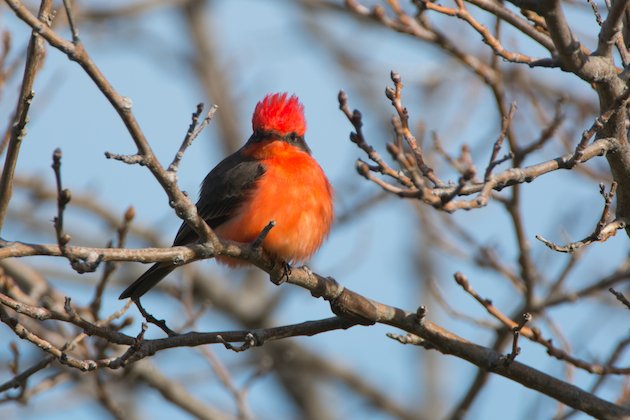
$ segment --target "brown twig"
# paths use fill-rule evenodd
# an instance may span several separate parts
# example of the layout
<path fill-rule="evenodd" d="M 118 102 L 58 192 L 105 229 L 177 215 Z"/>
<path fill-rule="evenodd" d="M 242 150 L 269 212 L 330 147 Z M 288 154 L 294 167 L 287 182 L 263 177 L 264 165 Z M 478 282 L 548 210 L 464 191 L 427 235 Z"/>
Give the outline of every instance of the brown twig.
<path fill-rule="evenodd" d="M 155 156 L 145 136 L 131 110 L 132 102 L 118 93 L 113 87 L 93 61 L 81 43 L 76 45 L 62 38 L 32 15 L 30 11 L 18 0 L 5 0 L 9 6 L 21 20 L 30 26 L 53 47 L 63 52 L 72 60 L 79 64 L 115 109 L 124 123 L 138 150 L 138 162 L 144 164 L 150 171 L 163 188 L 169 198 L 169 202 L 173 204 L 176 214 L 187 222 L 190 227 L 204 240 L 211 242 L 215 247 L 219 247 L 220 243 L 217 236 L 197 213 L 196 208 L 188 196 L 177 187 L 177 179 L 161 165 Z M 110 154 L 111 157 L 125 159 L 120 155 Z"/>
<path fill-rule="evenodd" d="M 71 198 L 71 194 L 69 190 L 63 188 L 61 177 L 61 162 L 62 152 L 58 147 L 53 154 L 53 162 L 52 166 L 55 176 L 57 191 L 57 214 L 54 219 L 54 226 L 57 240 L 61 254 L 68 259 L 72 268 L 79 273 L 92 272 L 96 270 L 102 260 L 101 256 L 94 258 L 87 258 L 85 259 L 77 258 L 68 252 L 68 245 L 71 239 L 70 235 L 64 232 L 64 215 L 65 209 Z"/>
<path fill-rule="evenodd" d="M 100 280 L 96 286 L 94 296 L 89 306 L 95 320 L 98 319 L 102 300 L 102 295 L 105 289 L 107 283 L 111 276 L 117 268 L 117 264 L 113 262 L 109 261 L 105 263 L 105 268 Z M 129 207 L 125 213 L 122 222 L 117 230 L 117 242 L 116 246 L 120 249 L 125 247 L 126 238 L 132 221 L 135 216 L 135 211 L 133 207 Z"/>
<path fill-rule="evenodd" d="M 455 186 L 436 186 L 432 188 L 425 185 L 421 177 L 414 175 L 400 149 L 396 144 L 389 144 L 388 149 L 410 175 L 392 169 L 366 141 L 362 132 L 362 117 L 360 111 L 349 112 L 347 96 L 344 92 L 340 92 L 339 97 L 340 108 L 352 124 L 356 131 L 350 134 L 351 140 L 361 148 L 376 165 L 370 165 L 360 159 L 357 162 L 357 170 L 360 175 L 380 186 L 383 190 L 405 198 L 416 198 L 436 208 L 449 212 L 479 208 L 487 205 L 492 191 L 519 184 L 532 181 L 539 176 L 558 169 L 571 169 L 576 164 L 605 153 L 613 148 L 616 140 L 603 138 L 595 141 L 590 145 L 578 146 L 577 152 L 523 168 L 515 167 L 489 177 L 482 182 L 474 182 L 474 165 L 464 158 L 465 165 L 455 165 L 461 170 L 462 175 Z M 409 118 L 400 101 L 400 84 L 398 90 L 389 88 L 386 93 L 399 113 L 400 123 L 400 131 L 407 140 L 410 148 L 416 150 L 415 154 L 422 176 L 427 177 L 436 185 L 442 184 L 434 175 L 434 171 L 425 164 L 420 150 L 412 134 L 405 134 L 405 121 Z M 400 186 L 391 183 L 374 175 L 375 171 L 395 180 Z M 455 197 L 479 193 L 475 198 L 468 200 L 456 200 Z M 507 133 L 510 117 L 508 113 L 504 119 L 502 132 Z M 492 149 L 491 162 L 503 161 L 496 158 L 497 149 Z M 489 164 L 486 173 L 491 173 L 495 165 Z M 399 76 L 392 74 L 394 82 L 399 81 Z M 600 118 L 609 118 L 607 113 Z M 466 157 L 464 148 L 461 156 Z M 594 132 L 584 136 L 593 136 Z M 500 146 L 500 142 L 494 146 Z"/>
<path fill-rule="evenodd" d="M 215 123 L 225 154 L 233 153 L 240 147 L 243 138 L 242 127 L 242 122 L 239 118 L 238 96 L 234 90 L 232 80 L 235 76 L 232 71 L 232 63 L 224 63 L 221 57 L 221 43 L 220 36 L 215 32 L 218 28 L 207 24 L 207 18 L 211 5 L 205 1 L 176 0 L 182 4 L 179 9 L 182 13 L 185 25 L 189 35 L 192 54 L 188 53 L 180 62 L 188 62 L 190 66 L 190 71 L 195 74 L 208 99 L 219 104 L 221 111 Z"/>
<path fill-rule="evenodd" d="M 239 418 L 244 420 L 253 419 L 254 415 L 246 400 L 247 388 L 245 385 L 240 389 L 238 388 L 225 365 L 220 360 L 208 347 L 205 346 L 198 349 L 206 359 L 215 373 L 217 377 L 234 398 L 237 406 Z"/>
<path fill-rule="evenodd" d="M 184 139 L 179 149 L 170 165 L 169 165 L 167 170 L 170 172 L 177 172 L 180 163 L 186 150 L 199 135 L 203 130 L 211 121 L 218 108 L 218 105 L 213 105 L 207 113 L 203 120 L 199 125 L 199 118 L 203 110 L 203 104 L 199 103 L 196 110 L 192 115 L 192 120 Z"/>
<path fill-rule="evenodd" d="M 600 192 L 603 197 L 605 202 L 602 214 L 593 232 L 586 237 L 580 240 L 563 246 L 555 244 L 539 235 L 536 235 L 536 238 L 552 250 L 565 253 L 572 253 L 581 248 L 589 245 L 595 242 L 604 242 L 616 234 L 617 230 L 624 229 L 628 223 L 622 219 L 616 219 L 611 222 L 607 222 L 610 217 L 610 209 L 615 192 L 616 194 L 617 182 L 612 182 L 610 191 L 606 194 L 604 185 L 600 183 Z"/>
<path fill-rule="evenodd" d="M 502 119 L 502 125 L 500 134 L 494 144 L 490 158 L 484 174 L 484 182 L 488 182 L 491 178 L 493 169 L 500 164 L 512 158 L 512 153 L 507 153 L 503 158 L 498 158 L 498 154 L 501 149 L 504 140 L 507 132 L 517 108 L 515 102 L 510 105 L 509 113 Z"/>
<path fill-rule="evenodd" d="M 537 328 L 531 328 L 524 325 L 519 329 L 519 333 L 532 341 L 540 344 L 546 348 L 548 354 L 557 359 L 562 360 L 588 372 L 600 375 L 612 374 L 623 375 L 630 373 L 630 368 L 622 368 L 610 366 L 605 366 L 595 363 L 590 363 L 572 356 L 563 350 L 553 345 L 551 340 L 545 339 Z M 513 321 L 497 308 L 493 304 L 491 300 L 483 298 L 473 289 L 468 280 L 462 273 L 457 272 L 454 276 L 455 280 L 463 289 L 483 306 L 487 312 L 502 323 L 507 328 L 513 329 L 521 325 Z"/>
<path fill-rule="evenodd" d="M 404 335 L 392 333 L 386 333 L 386 336 L 402 344 L 406 344 L 419 346 L 423 347 L 427 349 L 435 349 L 427 341 L 420 337 L 416 336 L 412 334 L 404 334 Z"/>
<path fill-rule="evenodd" d="M 583 161 L 584 152 L 588 144 L 593 136 L 603 129 L 606 124 L 611 118 L 616 113 L 625 107 L 625 105 L 630 98 L 630 88 L 627 88 L 614 102 L 614 104 L 607 110 L 597 117 L 589 129 L 583 132 L 581 139 L 576 148 L 573 156 L 567 164 L 569 168 L 573 167 L 575 164 Z"/>
<path fill-rule="evenodd" d="M 545 308 L 549 309 L 549 308 L 570 302 L 573 302 L 584 297 L 592 296 L 603 291 L 607 290 L 611 287 L 623 282 L 627 282 L 630 277 L 630 273 L 626 264 L 621 264 L 623 265 L 611 274 L 602 278 L 596 280 L 576 290 L 550 295 L 543 301 L 533 305 L 531 311 L 536 312 Z"/>
<path fill-rule="evenodd" d="M 540 59 L 535 58 L 519 53 L 512 52 L 505 49 L 498 39 L 492 35 L 488 29 L 471 15 L 466 8 L 463 1 L 460 0 L 456 1 L 458 9 L 446 7 L 428 0 L 423 0 L 422 3 L 427 9 L 449 16 L 453 16 L 463 20 L 482 36 L 484 43 L 491 47 L 495 54 L 507 61 L 528 64 L 531 66 L 535 66 L 539 63 Z"/>
<path fill-rule="evenodd" d="M 426 164 L 422 150 L 411 130 L 409 126 L 409 114 L 407 108 L 402 105 L 402 90 L 403 86 L 400 74 L 392 70 L 390 74 L 391 79 L 394 84 L 394 89 L 388 87 L 385 92 L 386 96 L 391 102 L 398 115 L 403 137 L 411 150 L 416 160 L 417 168 L 421 171 L 422 175 L 428 179 L 436 186 L 442 186 L 443 184 L 436 175 L 434 170 Z M 422 182 L 420 185 L 415 186 L 421 188 L 425 185 Z"/>
<path fill-rule="evenodd" d="M 392 169 L 382 158 L 375 149 L 366 142 L 362 129 L 362 116 L 359 110 L 350 111 L 347 94 L 343 91 L 340 91 L 338 95 L 339 107 L 340 109 L 352 124 L 355 130 L 356 131 L 350 134 L 350 140 L 365 152 L 371 160 L 377 164 L 378 170 L 381 173 L 397 180 L 407 187 L 412 187 L 413 183 L 408 177 Z"/>
<path fill-rule="evenodd" d="M 49 355 L 44 358 L 32 366 L 20 373 L 16 375 L 12 378 L 4 383 L 0 384 L 0 392 L 4 392 L 10 389 L 16 388 L 20 387 L 20 388 L 24 389 L 29 378 L 38 372 L 48 367 L 55 360 L 55 356 Z"/>
<path fill-rule="evenodd" d="M 630 344 L 630 337 L 621 340 L 611 352 L 605 363 L 608 367 L 614 365 L 623 354 L 626 349 Z M 610 378 L 610 376 L 599 376 L 595 382 L 589 389 L 590 392 L 594 394 L 599 390 L 606 380 Z M 557 420 L 565 420 L 573 416 L 573 415 L 578 414 L 576 410 L 572 410 L 561 416 L 556 416 Z"/>
<path fill-rule="evenodd" d="M 79 208 L 96 217 L 107 224 L 110 229 L 120 229 L 120 218 L 119 211 L 109 208 L 110 204 L 100 201 L 92 194 L 88 191 L 80 192 L 74 190 L 72 196 L 73 209 Z M 32 200 L 37 202 L 46 201 L 57 201 L 58 196 L 55 188 L 49 187 L 45 179 L 38 177 L 23 177 L 19 176 L 14 179 L 14 186 L 26 192 Z M 129 226 L 129 233 L 139 237 L 142 241 L 155 246 L 159 245 L 162 241 L 159 235 L 152 229 L 147 226 L 140 226 L 137 223 Z"/>
<path fill-rule="evenodd" d="M 71 31 L 73 44 L 78 45 L 82 42 L 81 41 L 78 34 L 78 30 L 75 24 L 73 10 L 72 12 L 72 7 L 71 0 L 63 0 L 64 9 L 65 9 L 68 22 Z"/>
<path fill-rule="evenodd" d="M 147 322 L 155 325 L 163 331 L 170 337 L 174 337 L 178 335 L 178 334 L 169 328 L 166 324 L 166 320 L 159 320 L 145 310 L 139 299 L 132 300 L 136 306 L 141 314 Z"/>
<path fill-rule="evenodd" d="M 600 55 L 606 57 L 612 57 L 612 45 L 620 45 L 617 43 L 621 30 L 622 17 L 628 4 L 628 0 L 619 0 L 613 2 L 611 7 L 609 9 L 607 17 L 601 24 L 601 29 L 598 36 L 598 45 L 594 55 Z M 625 66 L 627 62 L 627 50 L 622 42 L 619 51 Z"/>
<path fill-rule="evenodd" d="M 132 165 L 135 164 L 139 164 L 142 166 L 146 166 L 148 162 L 147 158 L 140 154 L 124 155 L 126 154 L 117 154 L 107 151 L 104 154 L 107 159 L 111 159 L 123 162 L 124 163 Z"/>
<path fill-rule="evenodd" d="M 0 180 L 0 233 L 3 226 L 12 194 L 13 184 L 13 179 L 21 144 L 26 134 L 25 128 L 28 121 L 28 114 L 31 102 L 34 96 L 33 87 L 36 75 L 44 63 L 45 52 L 44 41 L 35 27 L 36 26 L 49 29 L 52 22 L 52 0 L 42 0 L 37 18 L 31 15 L 34 24 L 32 34 L 28 46 L 24 74 L 16 107 L 12 129 L 4 165 Z"/>
<path fill-rule="evenodd" d="M 527 322 L 529 322 L 532 318 L 532 314 L 528 313 L 523 314 L 521 322 L 516 326 L 512 329 L 513 335 L 512 349 L 510 353 L 506 355 L 505 362 L 508 365 L 512 363 L 520 353 L 522 349 L 518 345 L 518 339 L 520 335 L 520 332 Z"/>
<path fill-rule="evenodd" d="M 263 242 L 271 230 L 271 229 L 275 227 L 276 223 L 274 220 L 271 220 L 263 229 L 256 238 L 251 244 L 252 249 L 255 251 L 259 250 L 262 245 Z"/>
<path fill-rule="evenodd" d="M 609 291 L 615 296 L 617 300 L 623 304 L 629 309 L 630 309 L 630 302 L 625 296 L 623 293 L 617 291 L 613 288 L 609 288 Z"/>
<path fill-rule="evenodd" d="M 554 116 L 552 120 L 542 131 L 537 140 L 526 146 L 518 148 L 515 153 L 517 155 L 516 159 L 520 162 L 528 155 L 540 149 L 551 139 L 552 139 L 562 124 L 566 116 L 563 112 L 562 107 L 565 101 L 561 99 L 555 102 L 556 104 Z"/>
<path fill-rule="evenodd" d="M 372 320 L 397 327 L 428 340 L 440 351 L 458 356 L 545 393 L 569 405 L 594 415 L 601 415 L 605 413 L 625 413 L 624 409 L 605 402 L 572 386 L 517 362 L 511 364 L 509 370 L 502 367 L 499 361 L 501 356 L 490 350 L 468 342 L 445 331 L 425 318 L 418 322 L 418 317 L 414 314 L 373 301 L 342 287 L 332 279 L 319 276 L 306 269 L 294 269 L 288 276 L 288 282 L 298 285 L 311 291 L 314 296 L 329 300 L 339 313 L 350 314 L 361 319 Z M 0 303 L 22 313 L 34 315 L 38 319 L 55 319 L 66 320 L 82 328 L 91 334 L 102 336 L 110 341 L 133 346 L 137 341 L 133 338 L 113 331 L 95 327 L 71 312 L 62 314 L 40 308 L 31 308 L 0 294 Z M 128 361 L 168 348 L 215 342 L 219 342 L 218 335 L 225 341 L 242 341 L 250 331 L 232 333 L 228 332 L 203 334 L 193 333 L 153 340 L 145 340 L 140 344 L 141 350 L 132 352 L 133 356 Z M 90 360 L 84 361 L 72 359 L 70 364 L 79 368 L 118 367 L 125 363 L 119 358 L 94 361 Z M 273 266 L 271 262 L 253 261 L 270 271 L 272 278 L 281 274 L 282 268 Z M 356 320 L 334 319 L 331 323 L 335 328 L 356 325 Z M 272 337 L 285 338 L 287 331 L 281 330 L 271 330 Z M 298 328 L 298 333 L 306 330 Z M 260 332 L 256 336 L 260 341 Z M 11 324 L 11 320 L 5 319 Z"/>
<path fill-rule="evenodd" d="M 139 364 L 134 364 L 130 372 L 132 376 L 137 378 L 159 392 L 163 397 L 187 413 L 189 413 L 191 417 L 203 420 L 225 420 L 232 419 L 233 417 L 211 406 L 206 402 L 194 397 L 182 384 L 172 378 L 167 377 L 157 368 L 148 363 L 143 363 Z"/>

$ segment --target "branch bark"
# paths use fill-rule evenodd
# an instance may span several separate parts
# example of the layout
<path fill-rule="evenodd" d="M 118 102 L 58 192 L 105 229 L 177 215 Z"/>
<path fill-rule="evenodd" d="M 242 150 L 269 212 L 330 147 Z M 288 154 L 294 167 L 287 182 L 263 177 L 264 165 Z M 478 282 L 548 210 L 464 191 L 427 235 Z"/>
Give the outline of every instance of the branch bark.
<path fill-rule="evenodd" d="M 13 189 L 13 179 L 21 144 L 26 134 L 26 127 L 30 105 L 34 95 L 33 88 L 36 75 L 42 66 L 45 55 L 45 43 L 34 26 L 28 47 L 24 73 L 13 124 L 3 170 L 0 179 L 0 234 L 6 216 Z M 52 0 L 42 0 L 37 18 L 31 15 L 40 27 L 50 28 L 52 20 Z"/>

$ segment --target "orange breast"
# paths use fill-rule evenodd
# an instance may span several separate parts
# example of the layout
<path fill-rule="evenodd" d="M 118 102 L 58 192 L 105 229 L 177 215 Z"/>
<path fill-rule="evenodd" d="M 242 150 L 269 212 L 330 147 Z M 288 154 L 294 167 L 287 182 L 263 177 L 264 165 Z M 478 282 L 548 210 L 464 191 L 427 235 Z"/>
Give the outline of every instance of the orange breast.
<path fill-rule="evenodd" d="M 291 263 L 304 262 L 316 252 L 330 231 L 333 219 L 333 197 L 332 188 L 323 171 L 314 159 L 307 153 L 284 142 L 275 141 L 252 149 L 249 153 L 259 159 L 265 168 L 265 173 L 258 181 L 250 196 L 241 206 L 236 216 L 216 228 L 216 233 L 223 238 L 241 242 L 252 242 L 272 219 L 276 222 L 275 226 L 269 233 L 263 243 L 263 248 L 271 254 Z M 231 265 L 231 261 L 222 261 Z"/>

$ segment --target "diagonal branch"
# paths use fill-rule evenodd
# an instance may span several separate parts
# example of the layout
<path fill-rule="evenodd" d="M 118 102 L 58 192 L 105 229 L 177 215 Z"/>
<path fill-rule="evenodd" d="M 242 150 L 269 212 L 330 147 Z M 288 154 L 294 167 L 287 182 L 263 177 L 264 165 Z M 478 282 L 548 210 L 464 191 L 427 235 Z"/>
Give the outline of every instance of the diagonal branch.
<path fill-rule="evenodd" d="M 57 191 L 57 215 L 54 219 L 54 226 L 58 245 L 61 252 L 68 260 L 71 266 L 76 272 L 81 273 L 91 272 L 95 271 L 101 262 L 101 258 L 91 258 L 82 260 L 71 255 L 67 252 L 68 245 L 71 239 L 70 235 L 64 232 L 64 213 L 67 205 L 71 199 L 71 193 L 68 189 L 64 189 L 62 185 L 61 168 L 61 162 L 62 152 L 58 147 L 53 153 L 53 162 L 52 166 L 55 176 Z"/>
<path fill-rule="evenodd" d="M 36 27 L 49 29 L 52 21 L 52 0 L 43 0 L 37 18 L 29 13 L 34 25 L 28 47 L 24 73 L 13 124 L 3 170 L 0 179 L 0 232 L 2 231 L 3 223 L 6 217 L 8 206 L 12 193 L 14 173 L 22 141 L 26 134 L 25 127 L 28 121 L 28 112 L 34 95 L 33 88 L 35 77 L 38 71 L 42 67 L 45 54 L 44 42 Z"/>
<path fill-rule="evenodd" d="M 596 363 L 590 363 L 584 360 L 576 358 L 560 348 L 553 346 L 552 341 L 543 337 L 539 329 L 532 327 L 528 327 L 515 322 L 493 305 L 492 301 L 481 296 L 473 289 L 468 280 L 462 273 L 457 272 L 454 276 L 456 281 L 463 289 L 483 306 L 489 314 L 498 320 L 505 326 L 513 330 L 518 327 L 519 333 L 532 341 L 540 344 L 546 348 L 548 354 L 556 359 L 563 360 L 573 365 L 590 373 L 601 375 L 613 374 L 622 375 L 626 375 L 630 372 L 630 368 L 623 368 L 611 366 L 606 366 Z"/>
<path fill-rule="evenodd" d="M 628 224 L 625 219 L 616 219 L 610 222 L 606 222 L 610 217 L 610 209 L 617 187 L 617 183 L 613 182 L 611 186 L 610 191 L 606 194 L 604 185 L 600 183 L 600 192 L 604 199 L 604 207 L 600 218 L 593 232 L 586 237 L 578 241 L 562 246 L 557 245 L 537 234 L 535 239 L 538 239 L 551 249 L 558 252 L 571 253 L 594 242 L 604 242 L 616 234 L 617 230 L 624 229 Z"/>
<path fill-rule="evenodd" d="M 504 356 L 492 350 L 472 343 L 434 324 L 424 316 L 420 318 L 418 314 L 409 312 L 368 299 L 350 290 L 342 288 L 334 279 L 322 277 L 304 268 L 294 268 L 288 276 L 288 282 L 309 290 L 314 297 L 321 297 L 331 302 L 331 307 L 337 307 L 341 312 L 396 327 L 424 339 L 435 349 L 445 354 L 450 354 L 468 361 L 478 366 L 511 379 L 525 386 L 545 394 L 565 404 L 597 417 L 630 416 L 630 409 L 614 405 L 576 387 L 530 367 L 515 361 L 507 366 L 502 362 Z M 37 311 L 41 317 L 53 315 L 89 329 L 89 334 L 106 335 L 113 343 L 124 337 L 124 344 L 136 346 L 126 357 L 94 361 L 90 360 L 86 361 L 71 359 L 71 363 L 80 369 L 91 369 L 101 367 L 116 368 L 137 358 L 167 348 L 198 345 L 202 343 L 245 340 L 250 331 L 211 333 L 193 333 L 160 339 L 137 342 L 134 338 L 109 330 L 93 328 L 93 324 L 78 318 L 76 314 L 61 314 L 41 308 Z M 33 309 L 0 294 L 0 303 L 26 314 Z M 357 321 L 338 318 L 321 321 L 326 328 L 332 325 L 337 329 L 356 325 Z M 273 334 L 277 337 L 286 336 L 286 331 L 275 329 Z M 5 313 L 2 318 L 9 323 L 13 322 Z M 0 307 L 0 314 L 6 311 Z M 311 332 L 307 329 L 302 331 Z"/>
<path fill-rule="evenodd" d="M 616 298 L 617 300 L 623 304 L 629 309 L 630 309 L 630 301 L 626 298 L 624 294 L 618 291 L 611 287 L 609 290 Z"/>
<path fill-rule="evenodd" d="M 186 150 L 210 122 L 212 119 L 218 108 L 216 105 L 212 106 L 200 124 L 199 122 L 199 118 L 203 110 L 203 104 L 201 103 L 197 105 L 197 109 L 193 114 L 191 123 L 184 139 L 177 153 L 168 168 L 168 172 L 177 172 L 180 163 Z"/>
<path fill-rule="evenodd" d="M 628 0 L 617 0 L 612 2 L 612 6 L 609 10 L 608 15 L 603 23 L 602 23 L 598 38 L 598 45 L 594 54 L 610 58 L 612 54 L 612 48 L 618 38 L 621 31 L 621 23 L 623 15 L 629 2 Z"/>
<path fill-rule="evenodd" d="M 142 162 L 150 171 L 163 188 L 172 204 L 177 215 L 187 222 L 190 227 L 204 240 L 209 240 L 215 248 L 220 246 L 217 236 L 197 213 L 196 208 L 188 196 L 177 187 L 177 178 L 172 172 L 168 172 L 159 162 L 155 156 L 138 122 L 132 112 L 132 103 L 130 99 L 119 94 L 96 65 L 80 42 L 75 43 L 67 41 L 54 32 L 51 28 L 41 22 L 18 0 L 4 0 L 21 20 L 30 26 L 53 47 L 66 54 L 70 60 L 77 62 L 84 70 L 111 104 L 118 114 L 125 125 L 138 150 L 137 155 L 142 158 Z M 70 8 L 66 11 L 71 14 Z"/>
<path fill-rule="evenodd" d="M 506 50 L 498 39 L 491 34 L 488 28 L 475 19 L 468 11 L 465 6 L 463 1 L 456 1 L 458 8 L 451 8 L 443 6 L 435 2 L 428 0 L 423 0 L 422 5 L 430 10 L 449 16 L 453 16 L 463 20 L 482 36 L 484 41 L 494 52 L 498 56 L 509 62 L 530 64 L 530 66 L 534 66 L 541 60 L 523 54 Z"/>

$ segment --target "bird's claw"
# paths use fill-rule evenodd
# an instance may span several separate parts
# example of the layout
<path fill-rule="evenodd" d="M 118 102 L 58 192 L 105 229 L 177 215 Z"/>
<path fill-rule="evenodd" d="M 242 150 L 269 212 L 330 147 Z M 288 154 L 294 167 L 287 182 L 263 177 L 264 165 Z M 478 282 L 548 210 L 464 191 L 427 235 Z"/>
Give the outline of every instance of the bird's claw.
<path fill-rule="evenodd" d="M 276 285 L 280 285 L 288 281 L 291 274 L 291 268 L 290 264 L 284 261 L 282 263 L 282 271 L 281 275 L 277 276 L 272 276 L 271 281 Z"/>

